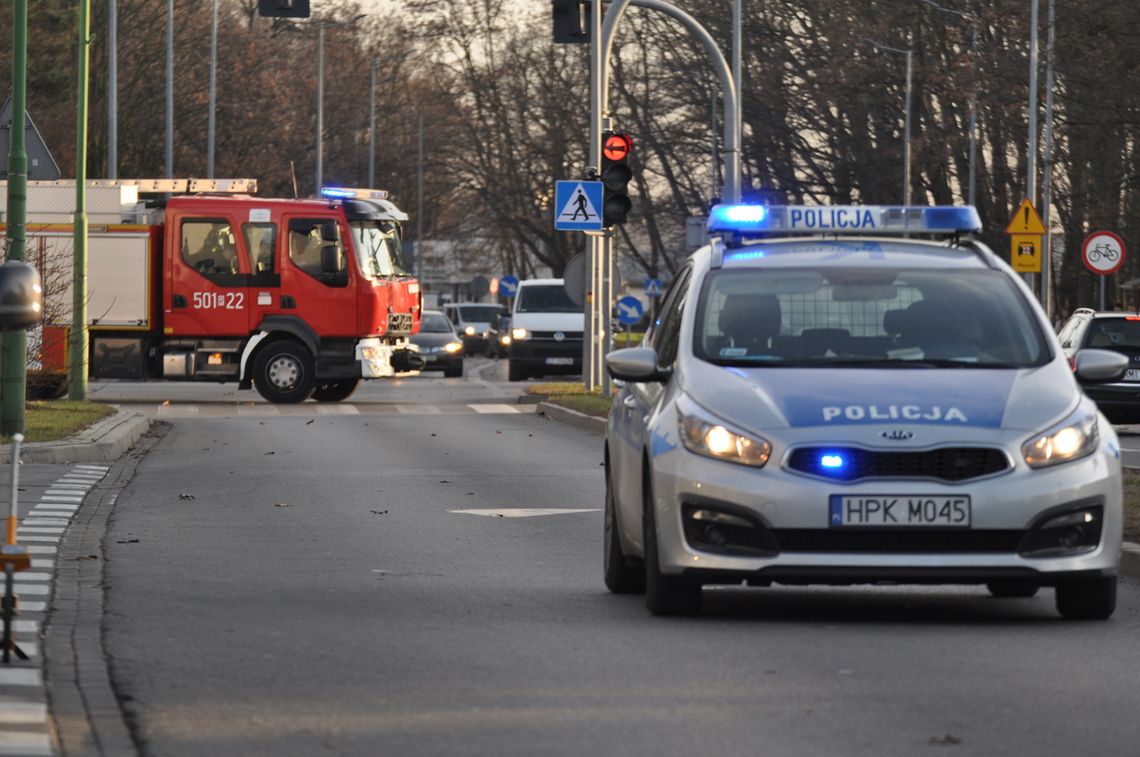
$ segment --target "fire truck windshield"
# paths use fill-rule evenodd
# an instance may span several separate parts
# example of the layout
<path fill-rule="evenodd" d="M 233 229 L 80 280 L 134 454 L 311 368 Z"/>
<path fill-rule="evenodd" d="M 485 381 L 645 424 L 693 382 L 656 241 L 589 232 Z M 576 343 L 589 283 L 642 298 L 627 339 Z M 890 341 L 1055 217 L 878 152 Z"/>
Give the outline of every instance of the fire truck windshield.
<path fill-rule="evenodd" d="M 358 220 L 350 222 L 354 244 L 362 272 L 369 278 L 411 275 L 411 271 L 404 258 L 398 224 L 381 221 Z"/>

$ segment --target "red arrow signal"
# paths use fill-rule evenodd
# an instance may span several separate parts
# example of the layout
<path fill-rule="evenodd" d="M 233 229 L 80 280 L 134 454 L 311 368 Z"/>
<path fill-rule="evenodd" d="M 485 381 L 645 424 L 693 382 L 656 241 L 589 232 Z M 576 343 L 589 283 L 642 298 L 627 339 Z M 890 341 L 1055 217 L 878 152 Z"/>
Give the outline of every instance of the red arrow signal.
<path fill-rule="evenodd" d="M 603 148 L 603 153 L 606 159 L 613 161 L 619 161 L 623 160 L 628 156 L 632 149 L 632 140 L 630 136 L 626 134 L 612 134 L 606 138 Z"/>

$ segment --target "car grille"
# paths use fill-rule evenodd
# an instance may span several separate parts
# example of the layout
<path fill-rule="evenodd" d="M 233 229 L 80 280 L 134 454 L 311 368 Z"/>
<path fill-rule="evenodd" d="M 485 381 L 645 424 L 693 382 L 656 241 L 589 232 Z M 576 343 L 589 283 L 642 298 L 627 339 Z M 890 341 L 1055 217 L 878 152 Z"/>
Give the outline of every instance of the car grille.
<path fill-rule="evenodd" d="M 553 331 L 532 331 L 529 338 L 536 339 L 545 339 L 554 340 L 557 332 Z M 583 338 L 583 332 L 575 331 L 563 331 L 563 341 L 576 341 L 581 342 Z"/>
<path fill-rule="evenodd" d="M 818 447 L 801 447 L 792 451 L 787 463 L 788 469 L 833 480 L 848 481 L 895 478 L 923 478 L 958 482 L 995 474 L 1010 468 L 1010 463 L 1004 452 L 998 449 L 983 447 L 954 447 L 920 451 L 879 451 L 854 448 Z M 826 468 L 821 464 L 821 458 L 828 455 L 839 455 L 845 463 L 840 467 Z"/>
<path fill-rule="evenodd" d="M 387 332 L 390 334 L 410 334 L 413 326 L 413 316 L 409 313 L 389 313 L 387 323 Z"/>
<path fill-rule="evenodd" d="M 842 530 L 808 529 L 773 529 L 769 531 L 775 539 L 781 552 L 798 553 L 1014 553 L 1025 532 L 1020 530 L 919 531 L 910 529 L 903 531 L 860 529 Z"/>

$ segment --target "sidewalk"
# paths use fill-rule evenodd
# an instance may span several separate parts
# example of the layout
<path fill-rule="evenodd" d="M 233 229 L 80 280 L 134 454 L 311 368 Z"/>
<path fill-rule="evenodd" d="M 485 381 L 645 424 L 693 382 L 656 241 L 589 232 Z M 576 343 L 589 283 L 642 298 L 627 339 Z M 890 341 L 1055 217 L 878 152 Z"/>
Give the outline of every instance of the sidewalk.
<path fill-rule="evenodd" d="M 21 462 L 25 464 L 64 464 L 114 462 L 136 443 L 149 428 L 151 420 L 140 412 L 120 409 L 114 414 L 79 432 L 76 436 L 62 441 L 26 443 L 21 446 Z M 0 464 L 11 463 L 11 444 L 0 445 Z"/>
<path fill-rule="evenodd" d="M 591 416 L 547 402 L 541 402 L 536 405 L 536 413 L 550 419 L 600 434 L 604 434 L 606 427 L 606 420 L 602 418 Z M 1120 575 L 1140 581 L 1140 544 L 1129 542 L 1123 542 Z"/>

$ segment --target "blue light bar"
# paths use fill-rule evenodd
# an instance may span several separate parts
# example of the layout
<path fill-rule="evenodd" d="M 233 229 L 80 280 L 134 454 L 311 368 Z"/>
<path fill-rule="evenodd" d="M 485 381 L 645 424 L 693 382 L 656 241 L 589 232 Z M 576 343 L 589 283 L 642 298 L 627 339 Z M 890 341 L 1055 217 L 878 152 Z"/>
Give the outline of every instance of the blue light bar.
<path fill-rule="evenodd" d="M 821 455 L 819 459 L 820 466 L 825 469 L 837 469 L 845 467 L 845 460 L 841 455 L 833 453 Z"/>
<path fill-rule="evenodd" d="M 973 206 L 793 206 L 717 205 L 710 212 L 707 227 L 708 234 L 727 233 L 743 235 L 769 233 L 795 235 L 841 235 L 862 234 L 895 235 L 908 233 L 949 234 L 981 232 L 980 216 Z"/>
<path fill-rule="evenodd" d="M 388 192 L 384 190 L 365 189 L 346 187 L 322 187 L 320 193 L 322 197 L 333 199 L 388 199 Z"/>

